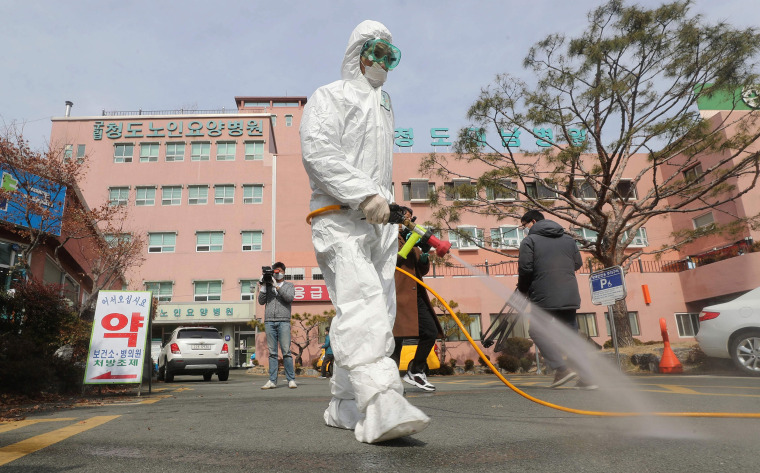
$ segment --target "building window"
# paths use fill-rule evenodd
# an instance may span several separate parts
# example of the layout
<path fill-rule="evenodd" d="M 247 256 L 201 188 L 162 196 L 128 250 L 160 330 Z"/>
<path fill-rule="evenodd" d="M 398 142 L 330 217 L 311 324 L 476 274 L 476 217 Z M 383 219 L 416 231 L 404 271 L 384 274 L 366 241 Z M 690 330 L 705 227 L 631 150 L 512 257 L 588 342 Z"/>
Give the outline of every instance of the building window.
<path fill-rule="evenodd" d="M 276 127 L 276 122 L 277 116 L 275 115 L 271 115 L 271 119 L 272 127 Z"/>
<path fill-rule="evenodd" d="M 509 201 L 517 199 L 517 193 L 513 182 L 508 179 L 504 179 L 486 188 L 486 196 L 489 201 Z"/>
<path fill-rule="evenodd" d="M 191 161 L 210 161 L 210 143 L 200 142 L 195 142 L 191 144 Z"/>
<path fill-rule="evenodd" d="M 188 205 L 204 205 L 208 203 L 208 186 L 204 185 L 192 185 L 188 187 Z"/>
<path fill-rule="evenodd" d="M 77 161 L 78 164 L 82 164 L 84 161 L 86 154 L 86 145 L 80 143 L 77 147 L 76 157 Z"/>
<path fill-rule="evenodd" d="M 679 337 L 694 337 L 698 333 L 699 327 L 699 313 L 677 313 L 675 314 L 678 330 Z"/>
<path fill-rule="evenodd" d="M 598 238 L 598 232 L 585 228 L 575 228 L 571 230 L 578 235 L 581 239 L 585 240 L 590 243 L 595 243 Z M 579 247 L 581 244 L 579 241 L 578 243 Z"/>
<path fill-rule="evenodd" d="M 214 281 L 194 281 L 194 301 L 217 301 L 221 300 L 221 291 L 222 281 L 218 280 Z"/>
<path fill-rule="evenodd" d="M 695 230 L 696 229 L 707 227 L 714 224 L 714 218 L 712 212 L 708 212 L 708 213 L 698 217 L 692 219 Z"/>
<path fill-rule="evenodd" d="M 430 193 L 435 192 L 435 184 L 425 179 L 410 179 L 410 181 L 402 184 L 403 200 L 414 202 L 428 202 Z"/>
<path fill-rule="evenodd" d="M 64 164 L 70 162 L 73 156 L 73 144 L 67 144 L 64 147 L 63 160 Z"/>
<path fill-rule="evenodd" d="M 618 198 L 626 201 L 630 200 L 634 200 L 638 199 L 636 185 L 634 181 L 627 179 L 622 179 L 617 183 L 616 190 L 618 195 L 613 197 Z"/>
<path fill-rule="evenodd" d="M 588 337 L 594 337 L 598 336 L 597 326 L 596 321 L 596 313 L 579 313 L 575 315 L 578 323 L 579 332 L 584 334 Z"/>
<path fill-rule="evenodd" d="M 636 235 L 629 246 L 630 247 L 644 247 L 648 246 L 648 240 L 646 230 L 643 226 L 637 230 Z M 623 235 L 623 238 L 626 239 L 628 238 L 628 231 L 626 230 Z"/>
<path fill-rule="evenodd" d="M 476 196 L 476 189 L 472 182 L 468 179 L 454 179 L 453 181 L 444 183 L 445 198 L 449 201 L 458 200 L 473 200 Z"/>
<path fill-rule="evenodd" d="M 184 161 L 185 143 L 181 142 L 174 142 L 172 143 L 166 143 L 166 154 L 165 159 L 167 162 L 171 162 Z"/>
<path fill-rule="evenodd" d="M 497 228 L 493 228 L 490 230 L 491 246 L 495 248 L 519 248 L 521 242 L 523 238 L 523 232 L 516 226 L 502 226 Z"/>
<path fill-rule="evenodd" d="M 588 200 L 593 200 L 597 199 L 597 196 L 595 190 L 589 182 L 585 180 L 575 180 L 573 190 L 573 196 L 579 199 Z"/>
<path fill-rule="evenodd" d="M 249 280 L 240 280 L 241 288 L 241 300 L 254 300 L 257 282 L 258 281 L 254 279 Z"/>
<path fill-rule="evenodd" d="M 215 231 L 211 232 L 196 232 L 196 252 L 219 252 L 223 251 L 223 246 L 224 232 L 220 231 Z"/>
<path fill-rule="evenodd" d="M 172 300 L 173 292 L 173 282 L 169 281 L 160 281 L 156 282 L 145 282 L 145 289 L 152 292 L 152 296 L 156 298 L 161 302 L 169 302 Z"/>
<path fill-rule="evenodd" d="M 262 243 L 263 231 L 241 231 L 242 239 L 242 251 L 262 251 Z"/>
<path fill-rule="evenodd" d="M 148 253 L 171 253 L 175 252 L 176 240 L 176 233 L 172 232 L 162 232 L 158 233 L 148 233 Z"/>
<path fill-rule="evenodd" d="M 162 205 L 181 205 L 181 196 L 182 186 L 163 186 L 162 189 Z"/>
<path fill-rule="evenodd" d="M 120 234 L 105 234 L 104 239 L 106 243 L 110 248 L 114 248 L 118 246 L 123 243 L 129 243 L 132 238 L 131 234 L 127 233 Z"/>
<path fill-rule="evenodd" d="M 155 203 L 156 187 L 136 187 L 136 197 L 135 206 L 153 206 Z"/>
<path fill-rule="evenodd" d="M 312 280 L 324 280 L 324 277 L 320 269 L 318 267 L 316 268 L 312 268 L 311 273 Z"/>
<path fill-rule="evenodd" d="M 483 245 L 484 230 L 473 226 L 459 226 L 456 233 L 452 231 L 449 232 L 449 239 L 452 249 L 456 248 L 462 250 L 478 249 L 478 245 Z"/>
<path fill-rule="evenodd" d="M 261 204 L 263 201 L 263 185 L 243 185 L 244 200 L 243 201 L 244 204 Z"/>
<path fill-rule="evenodd" d="M 114 145 L 114 163 L 125 163 L 132 162 L 133 155 L 134 145 L 130 143 L 126 143 L 120 144 L 118 143 Z"/>
<path fill-rule="evenodd" d="M 640 331 L 637 312 L 629 312 L 628 315 L 629 323 L 631 330 L 632 336 L 640 336 Z M 609 312 L 605 312 L 606 325 L 607 335 L 611 335 L 609 320 Z"/>
<path fill-rule="evenodd" d="M 159 143 L 140 143 L 140 162 L 157 162 L 159 154 Z"/>
<path fill-rule="evenodd" d="M 480 314 L 469 314 L 471 321 L 466 328 L 473 340 L 480 340 L 481 327 L 480 320 Z M 451 335 L 446 338 L 447 341 L 466 341 L 467 338 L 458 327 Z M 452 332 L 451 326 L 452 327 L 456 326 L 454 320 L 450 320 L 443 325 L 443 333 Z"/>
<path fill-rule="evenodd" d="M 301 281 L 305 280 L 305 269 L 301 267 L 299 268 L 287 268 L 285 272 L 285 280 L 290 280 Z"/>
<path fill-rule="evenodd" d="M 234 204 L 234 193 L 235 185 L 215 185 L 215 204 Z"/>
<path fill-rule="evenodd" d="M 542 200 L 549 200 L 557 198 L 557 193 L 554 187 L 555 186 L 549 187 L 538 181 L 526 183 L 526 193 L 531 197 L 535 199 Z"/>
<path fill-rule="evenodd" d="M 687 182 L 691 182 L 702 183 L 704 179 L 703 176 L 703 171 L 700 163 L 695 165 L 691 167 L 683 172 L 684 180 Z"/>
<path fill-rule="evenodd" d="M 245 142 L 245 160 L 263 160 L 264 150 L 264 141 L 253 141 L 251 142 Z"/>
<path fill-rule="evenodd" d="M 289 115 L 285 115 L 285 121 L 286 127 L 290 127 L 292 126 L 292 122 L 293 116 L 288 114 Z"/>
<path fill-rule="evenodd" d="M 235 142 L 217 142 L 217 152 L 216 161 L 234 161 L 235 158 L 236 144 Z"/>
<path fill-rule="evenodd" d="M 129 187 L 110 187 L 109 190 L 109 206 L 126 206 L 128 202 L 129 194 Z"/>

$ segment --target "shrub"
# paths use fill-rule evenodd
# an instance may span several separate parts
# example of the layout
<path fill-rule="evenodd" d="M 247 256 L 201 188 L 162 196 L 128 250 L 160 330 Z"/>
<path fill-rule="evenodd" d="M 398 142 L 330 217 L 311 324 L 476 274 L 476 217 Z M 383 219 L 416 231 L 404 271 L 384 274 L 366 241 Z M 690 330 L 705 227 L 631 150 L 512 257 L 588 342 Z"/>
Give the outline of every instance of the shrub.
<path fill-rule="evenodd" d="M 451 368 L 455 368 L 457 364 L 457 360 L 454 358 L 453 358 L 448 361 L 450 362 L 448 362 L 451 367 Z"/>
<path fill-rule="evenodd" d="M 472 371 L 474 367 L 474 361 L 471 359 L 467 359 L 466 361 L 465 359 L 464 367 L 465 371 Z"/>
<path fill-rule="evenodd" d="M 481 366 L 486 367 L 488 367 L 487 363 L 482 359 L 484 358 L 478 358 L 478 362 Z M 490 361 L 490 359 L 489 355 L 485 354 L 485 358 Z"/>
<path fill-rule="evenodd" d="M 518 358 L 510 354 L 503 353 L 497 357 L 497 366 L 501 369 L 513 373 L 517 371 L 520 366 L 520 362 Z"/>
<path fill-rule="evenodd" d="M 534 363 L 533 358 L 529 357 L 525 357 L 520 359 L 520 366 L 524 372 L 528 372 L 530 370 Z"/>
<path fill-rule="evenodd" d="M 520 337 L 513 337 L 506 340 L 505 347 L 502 353 L 508 355 L 510 355 L 517 359 L 520 359 L 525 357 L 533 346 L 533 341 L 529 339 Z"/>
<path fill-rule="evenodd" d="M 430 372 L 432 373 L 430 374 L 446 375 L 446 376 L 455 374 L 454 373 L 454 367 L 449 364 L 442 364 L 438 370 L 434 370 L 435 373 Z"/>

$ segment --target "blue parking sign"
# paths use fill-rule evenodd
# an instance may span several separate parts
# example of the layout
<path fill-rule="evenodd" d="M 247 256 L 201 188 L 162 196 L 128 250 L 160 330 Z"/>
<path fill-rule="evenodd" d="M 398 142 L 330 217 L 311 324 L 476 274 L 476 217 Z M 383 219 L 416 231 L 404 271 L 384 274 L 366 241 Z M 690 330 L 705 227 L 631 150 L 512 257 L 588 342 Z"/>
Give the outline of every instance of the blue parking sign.
<path fill-rule="evenodd" d="M 613 266 L 591 274 L 589 277 L 589 281 L 592 299 L 592 303 L 596 305 L 612 305 L 618 300 L 625 299 L 627 293 L 625 283 L 624 272 L 621 266 Z"/>

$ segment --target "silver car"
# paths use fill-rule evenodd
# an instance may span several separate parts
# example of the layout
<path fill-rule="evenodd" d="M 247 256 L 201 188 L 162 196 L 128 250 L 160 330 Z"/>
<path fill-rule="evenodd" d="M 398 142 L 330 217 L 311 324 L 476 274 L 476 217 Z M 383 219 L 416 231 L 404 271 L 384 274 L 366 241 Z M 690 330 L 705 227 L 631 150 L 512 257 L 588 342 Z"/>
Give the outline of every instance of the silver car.
<path fill-rule="evenodd" d="M 158 379 L 172 382 L 175 375 L 202 375 L 205 382 L 209 381 L 215 372 L 218 377 L 219 381 L 226 381 L 229 376 L 229 349 L 221 334 L 214 327 L 179 327 L 173 331 L 170 338 L 160 351 L 158 362 Z"/>
<path fill-rule="evenodd" d="M 705 307 L 699 315 L 699 328 L 696 339 L 703 352 L 710 357 L 731 358 L 739 369 L 744 373 L 755 376 L 760 376 L 760 287 L 749 292 L 729 302 Z"/>

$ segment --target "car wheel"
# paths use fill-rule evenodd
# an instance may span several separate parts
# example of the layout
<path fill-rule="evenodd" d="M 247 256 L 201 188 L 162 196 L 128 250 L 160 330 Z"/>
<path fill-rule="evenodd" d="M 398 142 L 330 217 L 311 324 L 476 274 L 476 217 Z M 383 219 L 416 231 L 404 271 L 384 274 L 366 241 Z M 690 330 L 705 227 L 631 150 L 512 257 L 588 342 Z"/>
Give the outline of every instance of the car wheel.
<path fill-rule="evenodd" d="M 206 373 L 204 374 L 203 375 L 203 380 L 206 381 L 210 381 L 212 377 L 213 373 Z"/>
<path fill-rule="evenodd" d="M 755 376 L 760 376 L 760 330 L 750 330 L 740 334 L 732 340 L 730 348 L 731 357 L 735 364 L 743 373 Z"/>
<path fill-rule="evenodd" d="M 170 383 L 174 381 L 174 373 L 170 372 L 165 366 L 165 382 Z"/>
<path fill-rule="evenodd" d="M 159 367 L 157 376 L 157 380 L 160 381 L 164 381 L 165 377 L 164 373 L 165 371 L 165 366 L 161 366 L 163 367 Z"/>
<path fill-rule="evenodd" d="M 227 381 L 229 376 L 229 370 L 224 370 L 226 371 L 220 371 L 217 373 L 219 381 Z"/>

